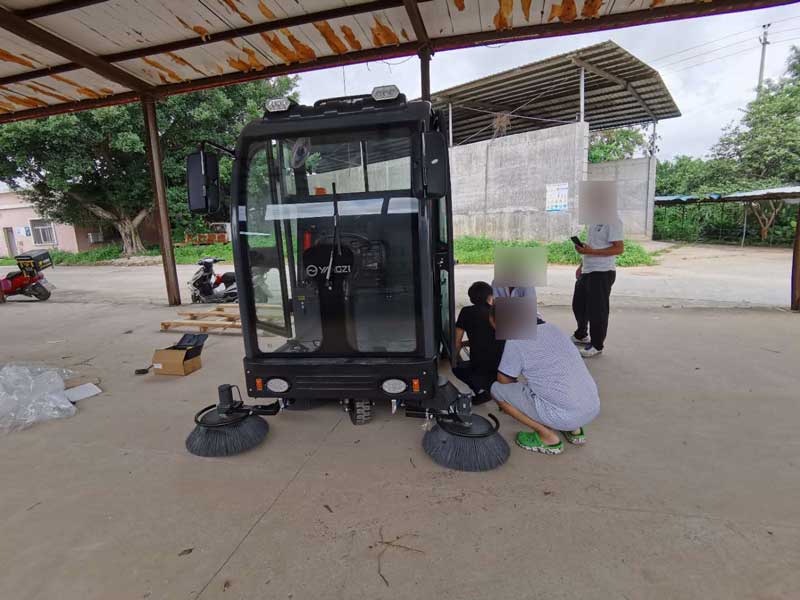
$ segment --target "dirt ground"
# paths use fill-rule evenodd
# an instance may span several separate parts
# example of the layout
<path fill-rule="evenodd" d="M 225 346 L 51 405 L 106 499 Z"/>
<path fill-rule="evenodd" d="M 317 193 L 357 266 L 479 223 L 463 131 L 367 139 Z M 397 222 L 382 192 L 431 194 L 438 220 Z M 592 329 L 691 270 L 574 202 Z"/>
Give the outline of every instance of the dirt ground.
<path fill-rule="evenodd" d="M 491 473 L 471 474 L 448 471 L 433 464 L 421 449 L 422 421 L 394 415 L 382 404 L 373 423 L 356 428 L 336 405 L 305 412 L 284 412 L 271 419 L 267 442 L 245 455 L 224 459 L 201 459 L 188 454 L 183 445 L 195 411 L 213 402 L 217 383 L 242 383 L 242 341 L 235 335 L 212 335 L 203 354 L 204 368 L 188 377 L 134 376 L 133 369 L 148 365 L 154 348 L 169 346 L 179 334 L 158 332 L 160 320 L 174 317 L 174 309 L 147 302 L 164 302 L 157 268 L 148 278 L 133 268 L 106 278 L 104 268 L 52 270 L 58 288 L 48 303 L 13 301 L 1 306 L 4 333 L 0 361 L 66 366 L 100 380 L 104 394 L 82 401 L 76 416 L 0 437 L 0 598 L 12 600 L 163 599 L 410 599 L 629 598 L 785 599 L 797 597 L 800 581 L 800 445 L 795 431 L 800 417 L 798 390 L 799 315 L 773 309 L 691 308 L 657 297 L 615 300 L 606 353 L 589 364 L 601 392 L 602 414 L 588 429 L 589 444 L 554 457 L 527 454 L 513 446 L 509 463 Z M 544 317 L 568 330 L 573 325 L 566 306 L 544 306 Z M 511 440 L 518 428 L 501 414 L 502 434 Z M 776 282 L 783 286 L 783 258 L 775 260 Z"/>

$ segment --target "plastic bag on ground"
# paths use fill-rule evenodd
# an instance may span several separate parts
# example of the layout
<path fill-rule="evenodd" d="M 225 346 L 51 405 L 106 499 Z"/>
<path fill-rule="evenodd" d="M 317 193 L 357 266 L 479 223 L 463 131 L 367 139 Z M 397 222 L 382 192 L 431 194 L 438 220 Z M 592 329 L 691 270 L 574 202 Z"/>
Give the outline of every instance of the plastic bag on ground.
<path fill-rule="evenodd" d="M 0 368 L 0 433 L 6 433 L 23 429 L 41 421 L 70 417 L 75 414 L 76 408 L 66 397 L 63 377 L 65 373 L 62 369 L 23 366 L 9 364 Z"/>

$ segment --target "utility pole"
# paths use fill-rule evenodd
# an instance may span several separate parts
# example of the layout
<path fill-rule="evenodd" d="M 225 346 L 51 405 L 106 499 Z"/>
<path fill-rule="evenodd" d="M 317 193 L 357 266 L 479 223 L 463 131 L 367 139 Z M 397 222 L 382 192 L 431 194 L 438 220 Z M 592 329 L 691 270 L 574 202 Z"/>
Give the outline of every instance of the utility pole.
<path fill-rule="evenodd" d="M 771 24 L 767 22 L 767 24 L 762 25 L 762 35 L 759 36 L 759 41 L 761 44 L 761 55 L 757 89 L 757 96 L 761 92 L 763 80 L 766 54 L 766 48 L 769 43 L 768 38 L 768 30 Z"/>

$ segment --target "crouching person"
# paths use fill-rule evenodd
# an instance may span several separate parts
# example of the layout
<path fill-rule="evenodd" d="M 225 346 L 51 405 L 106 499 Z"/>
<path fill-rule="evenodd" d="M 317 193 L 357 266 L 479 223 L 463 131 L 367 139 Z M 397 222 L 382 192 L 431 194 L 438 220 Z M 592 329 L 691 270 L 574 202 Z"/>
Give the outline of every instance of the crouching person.
<path fill-rule="evenodd" d="M 579 352 L 569 338 L 555 326 L 539 319 L 536 334 L 532 339 L 507 339 L 498 370 L 497 381 L 491 386 L 491 394 L 501 410 L 532 430 L 519 432 L 515 442 L 525 450 L 547 454 L 559 454 L 564 450 L 559 431 L 571 443 L 580 445 L 586 442 L 584 427 L 598 416 L 600 407 L 597 387 Z M 495 324 L 494 308 L 491 313 L 492 324 Z"/>

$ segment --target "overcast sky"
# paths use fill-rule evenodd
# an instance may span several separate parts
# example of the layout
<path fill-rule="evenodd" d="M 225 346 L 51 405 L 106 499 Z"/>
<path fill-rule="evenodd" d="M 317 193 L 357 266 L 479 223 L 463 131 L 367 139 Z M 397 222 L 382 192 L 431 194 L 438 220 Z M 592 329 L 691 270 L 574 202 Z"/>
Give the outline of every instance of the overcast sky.
<path fill-rule="evenodd" d="M 765 78 L 776 78 L 784 72 L 789 50 L 792 44 L 800 45 L 800 3 L 788 6 L 595 33 L 560 37 L 438 53 L 431 62 L 431 88 L 435 91 L 555 55 L 610 39 L 658 70 L 684 116 L 659 122 L 660 146 L 659 158 L 668 159 L 680 154 L 704 156 L 717 140 L 722 127 L 739 117 L 740 111 L 754 96 L 760 57 L 759 32 L 763 24 L 772 23 L 768 38 L 776 43 L 768 45 Z M 345 68 L 346 94 L 367 93 L 375 86 L 394 83 L 410 98 L 420 96 L 419 61 L 415 58 L 349 66 Z M 342 67 L 300 75 L 300 96 L 304 104 L 322 98 L 344 95 Z"/>

